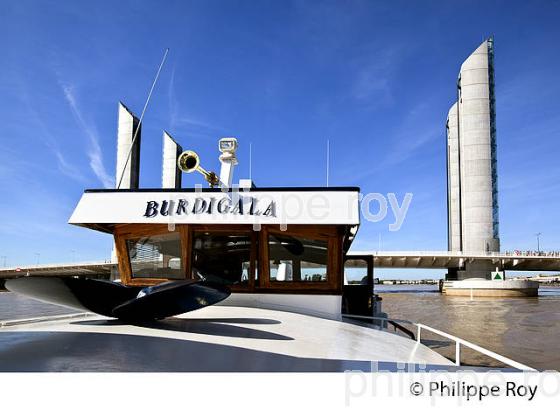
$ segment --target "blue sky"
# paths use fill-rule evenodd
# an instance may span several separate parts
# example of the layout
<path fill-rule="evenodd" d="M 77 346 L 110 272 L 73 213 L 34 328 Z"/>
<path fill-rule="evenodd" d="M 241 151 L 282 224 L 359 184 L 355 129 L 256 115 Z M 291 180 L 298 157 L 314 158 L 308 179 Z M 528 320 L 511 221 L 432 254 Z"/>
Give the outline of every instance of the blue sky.
<path fill-rule="evenodd" d="M 252 176 L 258 186 L 312 186 L 325 184 L 325 145 L 329 138 L 331 149 L 330 185 L 359 185 L 363 192 L 395 193 L 400 201 L 408 191 L 414 195 L 406 220 L 398 232 L 389 232 L 390 219 L 375 224 L 364 222 L 353 249 L 378 249 L 380 236 L 383 250 L 444 250 L 447 245 L 446 217 L 445 118 L 455 96 L 455 82 L 461 62 L 489 35 L 495 35 L 495 52 L 501 249 L 535 249 L 535 232 L 542 232 L 542 248 L 560 249 L 559 231 L 560 169 L 558 163 L 560 127 L 559 84 L 560 2 L 347 1 L 118 1 L 50 1 L 0 1 L 0 143 L 0 254 L 11 265 L 108 258 L 112 246 L 111 237 L 66 224 L 83 190 L 113 185 L 115 162 L 117 104 L 120 99 L 139 115 L 165 47 L 171 50 L 144 120 L 141 159 L 141 187 L 160 186 L 161 132 L 166 128 L 184 147 L 198 150 L 208 168 L 218 168 L 216 141 L 220 136 L 236 135 L 241 143 L 236 178 L 249 177 L 248 148 L 252 143 Z M 183 185 L 203 182 L 198 177 L 188 176 Z"/>

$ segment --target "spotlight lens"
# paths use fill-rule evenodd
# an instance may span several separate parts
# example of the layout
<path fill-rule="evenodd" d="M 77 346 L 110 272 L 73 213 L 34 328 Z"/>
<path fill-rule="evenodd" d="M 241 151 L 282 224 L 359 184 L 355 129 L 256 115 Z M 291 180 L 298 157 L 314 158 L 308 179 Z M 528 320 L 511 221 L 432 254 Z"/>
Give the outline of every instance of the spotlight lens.
<path fill-rule="evenodd" d="M 221 152 L 228 152 L 232 153 L 236 150 L 237 146 L 237 142 L 235 138 L 224 138 L 219 141 L 219 148 Z"/>
<path fill-rule="evenodd" d="M 228 149 L 232 149 L 233 147 L 233 142 L 229 141 L 222 141 L 221 144 L 221 149 L 225 149 L 224 150 Z"/>

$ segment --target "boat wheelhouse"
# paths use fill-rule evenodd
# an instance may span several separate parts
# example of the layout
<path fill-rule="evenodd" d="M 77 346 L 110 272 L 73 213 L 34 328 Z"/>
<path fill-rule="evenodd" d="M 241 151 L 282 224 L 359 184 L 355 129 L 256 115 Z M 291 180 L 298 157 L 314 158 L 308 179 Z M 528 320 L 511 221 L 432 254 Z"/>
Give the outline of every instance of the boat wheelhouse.
<path fill-rule="evenodd" d="M 222 303 L 246 306 L 264 306 L 337 318 L 343 313 L 373 315 L 373 264 L 363 260 L 362 281 L 354 285 L 345 284 L 344 266 L 345 256 L 359 227 L 359 189 L 352 187 L 322 188 L 235 188 L 103 190 L 86 190 L 69 221 L 73 224 L 112 234 L 114 238 L 120 279 L 123 284 L 133 286 L 153 286 L 168 281 L 192 279 L 218 283 L 230 287 L 232 295 Z M 361 261 L 349 261 L 355 270 Z"/>

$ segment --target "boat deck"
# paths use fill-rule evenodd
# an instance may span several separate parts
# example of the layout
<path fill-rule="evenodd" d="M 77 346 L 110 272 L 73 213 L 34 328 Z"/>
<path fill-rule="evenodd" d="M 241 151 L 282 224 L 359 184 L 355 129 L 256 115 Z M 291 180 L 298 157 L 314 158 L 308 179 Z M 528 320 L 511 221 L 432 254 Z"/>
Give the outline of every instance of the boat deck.
<path fill-rule="evenodd" d="M 405 337 L 353 324 L 299 314 L 265 309 L 223 306 L 211 306 L 206 308 L 161 321 L 132 325 L 98 315 L 8 326 L 0 329 L 0 371 L 156 371 L 173 372 L 177 371 L 200 372 L 259 371 L 338 372 L 348 370 L 370 371 L 374 369 L 391 370 L 403 369 L 403 363 L 412 363 L 429 368 L 454 369 L 453 363 L 428 348 Z"/>

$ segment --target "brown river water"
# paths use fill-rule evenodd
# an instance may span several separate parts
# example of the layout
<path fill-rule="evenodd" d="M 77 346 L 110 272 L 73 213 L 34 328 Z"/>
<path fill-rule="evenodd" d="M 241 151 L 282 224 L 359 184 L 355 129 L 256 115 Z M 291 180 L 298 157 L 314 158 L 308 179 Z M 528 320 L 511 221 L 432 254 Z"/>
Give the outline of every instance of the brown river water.
<path fill-rule="evenodd" d="M 541 287 L 538 297 L 528 298 L 476 298 L 441 295 L 434 286 L 377 285 L 374 291 L 382 297 L 382 309 L 391 318 L 408 320 L 426 325 L 459 337 L 514 360 L 541 370 L 560 370 L 560 288 L 551 288 Z M 455 343 L 433 334 L 422 331 L 422 342 L 441 354 L 454 360 L 455 350 Z M 462 364 L 482 366 L 504 366 L 496 361 L 465 347 L 461 347 Z"/>
<path fill-rule="evenodd" d="M 391 318 L 407 320 L 427 325 L 459 337 L 507 357 L 535 368 L 545 370 L 560 370 L 560 288 L 540 288 L 539 297 L 531 298 L 477 298 L 446 296 L 440 294 L 434 286 L 377 285 L 374 291 L 382 297 L 383 309 Z M 75 311 L 64 308 L 39 302 L 7 292 L 0 292 L 0 321 L 14 319 L 70 313 Z M 454 342 L 450 342 L 436 335 L 423 331 L 422 336 L 423 343 L 445 356 L 454 360 L 455 348 Z M 463 364 L 482 366 L 503 366 L 498 362 L 463 346 L 461 354 Z"/>

